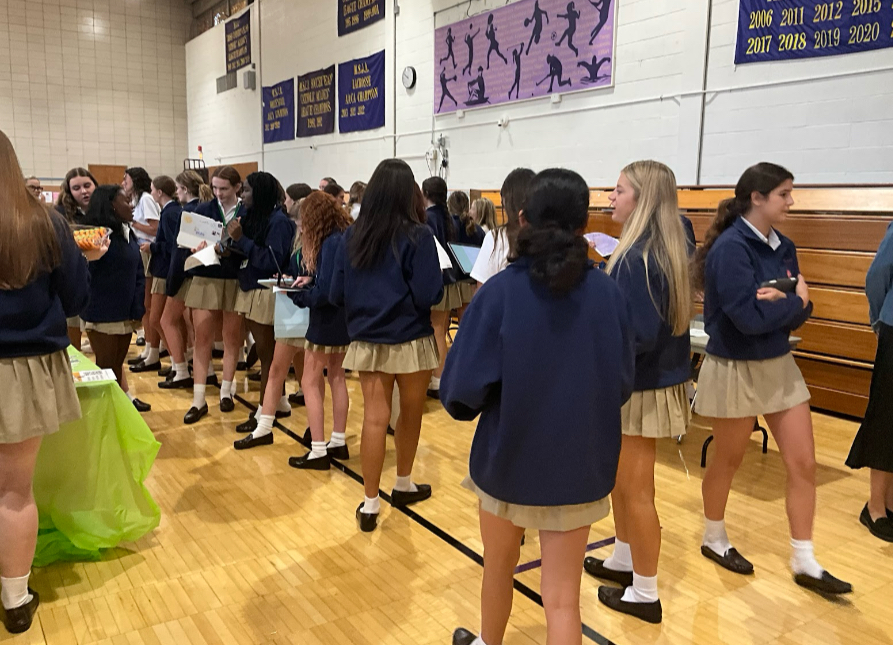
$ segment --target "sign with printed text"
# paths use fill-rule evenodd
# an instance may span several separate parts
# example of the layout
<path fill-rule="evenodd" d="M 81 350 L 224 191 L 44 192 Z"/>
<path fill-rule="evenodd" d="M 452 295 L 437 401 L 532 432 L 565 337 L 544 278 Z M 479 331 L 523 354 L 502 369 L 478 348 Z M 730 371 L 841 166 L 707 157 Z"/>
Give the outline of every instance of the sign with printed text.
<path fill-rule="evenodd" d="M 848 54 L 893 47 L 893 2 L 889 0 L 740 0 L 735 63 L 739 64 Z"/>
<path fill-rule="evenodd" d="M 294 79 L 289 79 L 275 85 L 262 88 L 263 102 L 264 144 L 293 140 L 295 136 L 295 124 Z"/>
<path fill-rule="evenodd" d="M 364 28 L 384 18 L 385 14 L 385 0 L 339 0 L 338 31 L 339 37 Z"/>
<path fill-rule="evenodd" d="M 297 134 L 299 138 L 331 133 L 334 131 L 335 115 L 335 64 L 325 69 L 315 71 L 298 77 L 298 111 Z"/>
<path fill-rule="evenodd" d="M 227 73 L 231 73 L 251 64 L 251 42 L 250 19 L 250 11 L 246 11 L 242 16 L 225 22 L 226 66 Z"/>
<path fill-rule="evenodd" d="M 221 241 L 224 227 L 223 223 L 200 215 L 183 212 L 181 219 L 180 228 L 177 239 L 178 247 L 192 249 L 196 248 L 204 241 L 209 247 Z"/>
<path fill-rule="evenodd" d="M 357 59 L 340 64 L 338 72 L 339 102 L 339 130 L 341 133 L 373 129 L 385 126 L 385 52 L 382 51 L 365 58 Z"/>

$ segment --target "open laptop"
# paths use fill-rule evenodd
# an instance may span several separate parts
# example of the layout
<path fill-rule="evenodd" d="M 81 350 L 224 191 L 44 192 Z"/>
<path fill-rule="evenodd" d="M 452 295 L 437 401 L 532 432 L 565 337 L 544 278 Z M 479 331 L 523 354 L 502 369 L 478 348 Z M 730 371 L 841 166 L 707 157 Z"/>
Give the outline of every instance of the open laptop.
<path fill-rule="evenodd" d="M 461 280 L 469 277 L 480 252 L 480 247 L 449 242 L 448 246 L 450 253 L 453 257 L 455 267 L 457 268 L 462 275 L 458 276 Z"/>

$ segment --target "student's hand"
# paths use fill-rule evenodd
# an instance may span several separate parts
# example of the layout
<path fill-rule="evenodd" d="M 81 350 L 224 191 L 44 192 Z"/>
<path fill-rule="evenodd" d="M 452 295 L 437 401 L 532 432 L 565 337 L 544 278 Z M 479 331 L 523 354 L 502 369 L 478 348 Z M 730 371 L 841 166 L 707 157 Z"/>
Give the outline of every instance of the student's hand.
<path fill-rule="evenodd" d="M 107 236 L 101 243 L 99 247 L 82 252 L 88 262 L 94 262 L 102 258 L 108 250 L 110 245 L 110 240 Z"/>
<path fill-rule="evenodd" d="M 227 226 L 227 233 L 233 240 L 237 242 L 242 238 L 243 234 L 242 228 L 240 223 L 238 219 L 233 219 Z"/>
<path fill-rule="evenodd" d="M 202 241 L 196 248 L 191 249 L 191 253 L 195 254 L 196 253 L 202 250 L 208 246 L 207 242 L 206 241 Z"/>
<path fill-rule="evenodd" d="M 774 302 L 775 301 L 781 300 L 786 298 L 786 294 L 783 292 L 777 289 L 769 287 L 759 288 L 757 292 L 757 300 Z"/>
<path fill-rule="evenodd" d="M 147 253 L 151 251 L 151 243 L 149 242 L 145 242 L 140 245 L 140 250 L 145 253 Z"/>
<path fill-rule="evenodd" d="M 312 280 L 312 276 L 301 276 L 296 279 L 292 285 L 292 288 L 302 288 L 308 285 Z"/>
<path fill-rule="evenodd" d="M 807 284 L 802 274 L 798 275 L 798 280 L 795 291 L 796 295 L 800 297 L 803 301 L 804 308 L 808 306 L 809 300 L 809 289 Z"/>

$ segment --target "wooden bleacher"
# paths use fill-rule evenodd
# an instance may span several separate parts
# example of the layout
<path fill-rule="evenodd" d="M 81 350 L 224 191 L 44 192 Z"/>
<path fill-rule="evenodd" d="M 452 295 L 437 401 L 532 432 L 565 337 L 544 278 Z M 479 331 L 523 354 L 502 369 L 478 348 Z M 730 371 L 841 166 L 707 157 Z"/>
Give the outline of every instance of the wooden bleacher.
<path fill-rule="evenodd" d="M 804 340 L 794 354 L 810 390 L 814 408 L 862 418 L 866 407 L 877 340 L 869 325 L 867 300 L 864 294 L 865 275 L 889 223 L 893 218 L 893 185 L 845 186 L 823 185 L 819 186 L 798 186 L 793 193 L 795 204 L 789 217 L 778 230 L 796 243 L 802 273 L 809 284 L 814 307 L 813 317 L 797 332 Z M 698 242 L 702 242 L 719 202 L 734 193 L 730 187 L 679 187 L 679 209 L 691 219 Z M 610 220 L 608 196 L 612 189 L 591 189 L 589 230 L 619 236 L 621 227 Z M 495 203 L 502 219 L 499 191 L 472 191 L 473 196 L 487 197 Z"/>

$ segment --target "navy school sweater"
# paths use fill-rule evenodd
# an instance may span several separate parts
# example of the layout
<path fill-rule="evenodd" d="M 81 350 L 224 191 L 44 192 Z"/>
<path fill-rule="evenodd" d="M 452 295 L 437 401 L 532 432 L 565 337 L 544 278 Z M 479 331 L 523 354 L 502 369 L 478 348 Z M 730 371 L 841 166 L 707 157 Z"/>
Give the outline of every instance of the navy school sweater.
<path fill-rule="evenodd" d="M 129 239 L 114 232 L 111 237 L 109 250 L 100 260 L 89 263 L 91 279 L 89 305 L 80 316 L 87 322 L 103 323 L 140 320 L 145 313 L 144 298 L 145 278 L 138 240 L 125 228 L 125 235 L 129 235 Z"/>
<path fill-rule="evenodd" d="M 647 274 L 641 245 L 635 245 L 629 249 L 625 256 L 613 269 L 612 274 L 628 302 L 630 319 L 634 333 L 636 349 L 635 391 L 642 391 L 660 389 L 686 382 L 690 375 L 690 337 L 687 329 L 682 336 L 674 336 L 671 327 L 667 322 L 669 305 L 669 289 L 664 276 L 654 259 L 649 257 Z"/>
<path fill-rule="evenodd" d="M 590 503 L 608 496 L 614 486 L 621 441 L 621 408 L 633 391 L 634 345 L 626 302 L 617 284 L 608 276 L 590 265 L 581 283 L 565 296 L 554 296 L 545 285 L 530 279 L 528 258 L 521 258 L 485 283 L 467 309 L 447 359 L 440 386 L 440 398 L 448 413 L 457 420 L 470 421 L 480 415 L 470 454 L 470 476 L 478 487 L 497 500 L 521 505 L 554 506 Z"/>
<path fill-rule="evenodd" d="M 795 247 L 791 240 L 778 233 L 781 245 L 774 251 L 752 231 L 742 219 L 738 218 L 733 225 L 721 234 L 708 253 L 706 260 L 704 306 L 705 330 L 709 335 L 707 353 L 718 357 L 737 360 L 762 360 L 781 356 L 790 352 L 789 333 L 804 324 L 813 310 L 812 302 L 804 309 L 802 299 L 794 293 L 788 293 L 787 298 L 774 302 L 756 300 L 756 293 L 760 284 L 768 280 L 799 275 L 799 268 Z"/>
<path fill-rule="evenodd" d="M 690 258 L 696 251 L 697 247 L 695 234 L 691 220 L 684 215 L 680 215 L 688 245 L 688 251 Z"/>
<path fill-rule="evenodd" d="M 190 250 L 179 247 L 177 243 L 180 227 L 181 213 L 179 218 L 178 216 L 176 228 L 172 233 L 172 249 L 169 270 L 167 277 L 166 291 L 166 295 L 173 296 L 177 293 L 185 280 L 187 276 L 184 265 L 191 252 Z M 182 206 L 182 211 L 195 213 L 200 204 L 199 199 L 194 199 Z"/>
<path fill-rule="evenodd" d="M 61 253 L 61 264 L 50 272 L 41 274 L 23 288 L 10 290 L 0 289 L 0 358 L 48 355 L 64 349 L 69 345 L 65 318 L 79 315 L 87 305 L 90 292 L 89 273 L 86 261 L 75 243 L 69 226 L 63 215 L 51 211 L 51 216 Z"/>
<path fill-rule="evenodd" d="M 443 298 L 443 283 L 433 234 L 428 226 L 419 224 L 397 233 L 393 245 L 385 250 L 380 261 L 372 268 L 359 269 L 352 266 L 347 251 L 347 244 L 356 230 L 353 226 L 342 235 L 342 243 L 338 246 L 329 299 L 331 303 L 345 308 L 349 336 L 351 340 L 390 345 L 401 344 L 434 334 L 430 319 L 430 309 Z"/>
<path fill-rule="evenodd" d="M 447 238 L 447 218 L 452 217 L 444 207 L 439 205 L 433 205 L 426 210 L 426 223 L 433 233 L 440 245 L 446 250 L 449 241 L 456 242 L 459 240 Z M 444 286 L 456 283 L 455 271 L 451 269 L 442 270 L 442 282 Z"/>
<path fill-rule="evenodd" d="M 268 279 L 285 270 L 288 265 L 296 231 L 296 225 L 281 209 L 276 209 L 270 217 L 263 244 L 259 244 L 244 234 L 238 241 L 232 241 L 232 245 L 240 252 L 235 256 L 240 259 L 238 277 L 241 290 L 245 292 L 262 288 L 257 281 L 261 279 Z"/>
<path fill-rule="evenodd" d="M 475 224 L 475 230 L 472 235 L 468 235 L 465 226 L 457 215 L 452 215 L 454 227 L 458 234 L 455 243 L 472 246 L 481 247 L 485 237 L 485 233 L 479 225 Z"/>
<path fill-rule="evenodd" d="M 310 320 L 305 338 L 316 345 L 340 347 L 348 345 L 350 341 L 344 307 L 334 305 L 329 300 L 332 280 L 336 259 L 343 234 L 336 232 L 331 234 L 324 240 L 319 252 L 314 279 L 309 288 L 289 294 L 291 298 L 299 307 L 310 307 Z"/>
<path fill-rule="evenodd" d="M 166 279 L 170 273 L 170 265 L 173 254 L 177 247 L 176 238 L 179 232 L 180 220 L 183 208 L 173 199 L 161 209 L 159 226 L 156 235 L 155 241 L 151 243 L 150 248 L 152 256 L 149 265 L 149 272 L 153 277 Z"/>
<path fill-rule="evenodd" d="M 238 279 L 239 266 L 244 259 L 236 254 L 232 254 L 219 258 L 220 266 L 197 267 L 187 272 L 189 276 L 221 279 Z M 222 223 L 223 219 L 219 202 L 216 198 L 210 201 L 199 204 L 195 209 L 194 213 Z M 239 218 L 245 215 L 246 209 L 241 203 L 234 217 Z"/>

